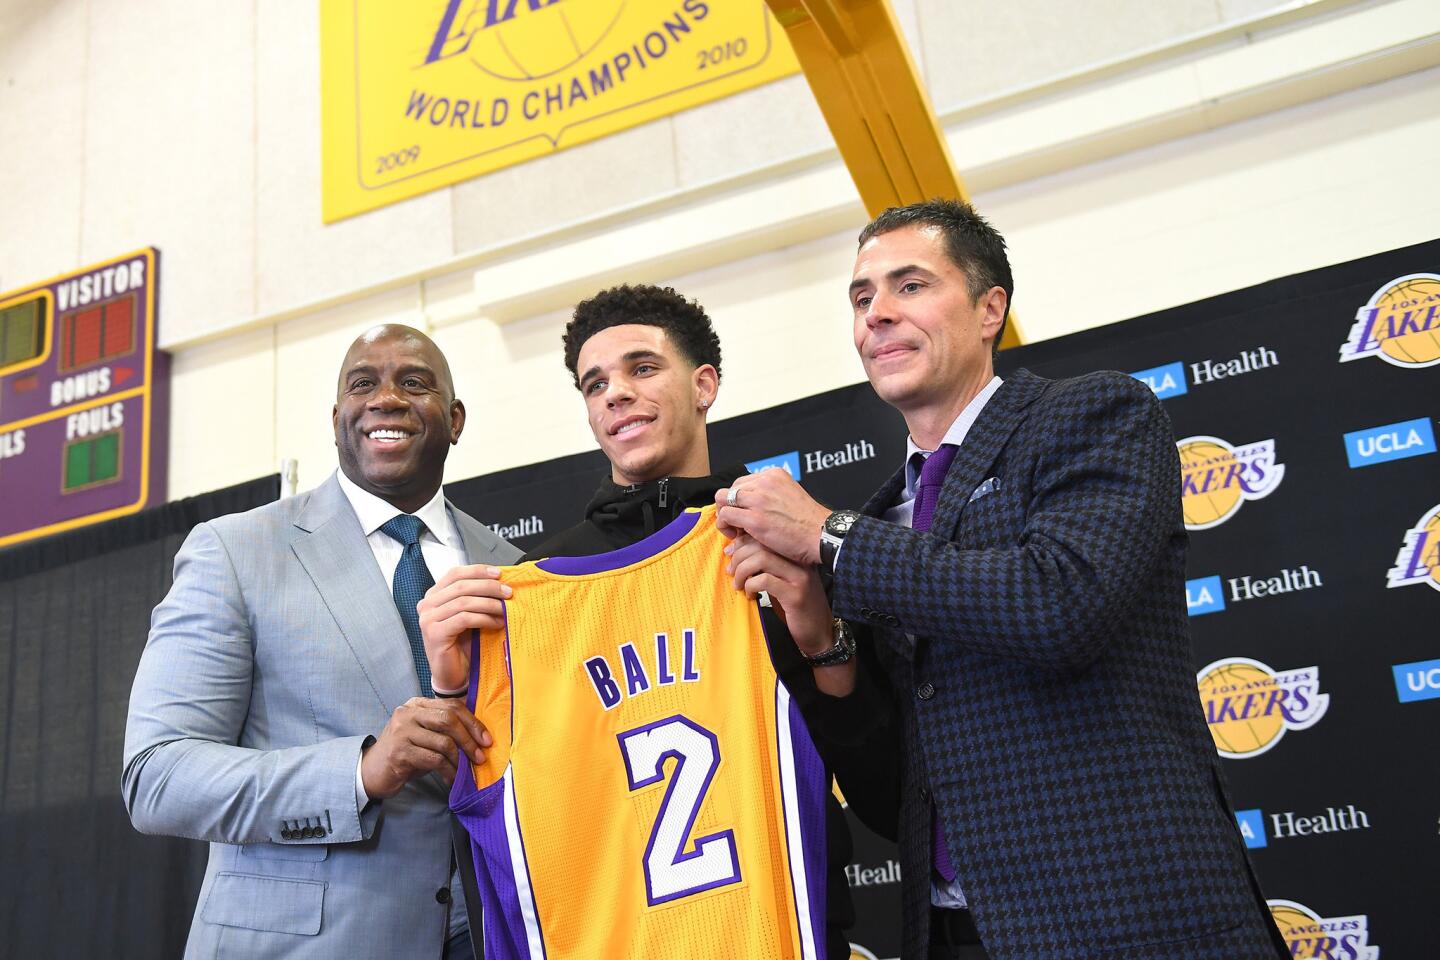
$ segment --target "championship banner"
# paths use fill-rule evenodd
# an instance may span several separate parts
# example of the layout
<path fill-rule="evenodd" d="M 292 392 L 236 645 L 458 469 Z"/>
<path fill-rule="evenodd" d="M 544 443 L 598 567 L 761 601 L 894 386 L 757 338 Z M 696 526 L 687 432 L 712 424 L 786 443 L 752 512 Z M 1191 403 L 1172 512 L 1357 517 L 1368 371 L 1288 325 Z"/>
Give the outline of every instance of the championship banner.
<path fill-rule="evenodd" d="M 666 116 L 798 72 L 799 64 L 763 0 L 429 0 L 400 4 L 344 0 L 321 0 L 321 30 L 323 217 L 328 223 Z"/>
<path fill-rule="evenodd" d="M 164 500 L 168 426 L 168 355 L 156 350 L 157 250 L 147 248 L 0 296 L 0 490 L 0 547 L 133 513 Z"/>
<path fill-rule="evenodd" d="M 1440 364 L 1440 240 L 1278 280 L 1167 311 L 1001 353 L 1001 376 L 1021 366 L 1051 378 L 1103 369 L 1127 371 L 1155 390 L 1174 426 L 1181 497 L 1176 517 L 1190 530 L 1186 599 L 1191 617 L 1198 701 L 1223 762 L 1238 833 L 1255 866 L 1274 919 L 1295 957 L 1354 960 L 1431 956 L 1440 778 L 1431 739 L 1440 717 L 1440 650 L 1433 627 L 1440 610 L 1440 463 L 1435 430 L 1440 411 L 1433 365 Z M 716 423 L 709 428 L 713 463 L 785 468 L 823 503 L 857 508 L 904 461 L 906 426 L 864 383 Z M 526 550 L 577 521 L 608 466 L 598 450 L 450 484 L 446 492 L 455 503 Z M 845 870 L 858 917 L 850 933 L 853 958 L 899 956 L 900 869 L 894 846 L 851 816 L 855 855 Z M 560 369 L 543 389 L 572 390 Z M 1045 805 L 1045 796 L 1017 797 L 1015 802 Z M 1105 704 L 1075 704 L 1075 710 L 1105 709 Z M 574 415 L 586 415 L 577 393 Z"/>

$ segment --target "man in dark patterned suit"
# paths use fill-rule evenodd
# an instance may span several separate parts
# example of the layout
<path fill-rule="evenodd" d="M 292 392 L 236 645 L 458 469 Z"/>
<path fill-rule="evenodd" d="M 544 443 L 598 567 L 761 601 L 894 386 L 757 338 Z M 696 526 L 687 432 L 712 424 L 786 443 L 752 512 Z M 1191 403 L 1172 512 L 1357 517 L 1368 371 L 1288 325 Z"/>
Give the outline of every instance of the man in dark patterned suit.
<path fill-rule="evenodd" d="M 1129 376 L 1110 372 L 1051 382 L 1021 370 L 1002 382 L 993 372 L 993 352 L 1005 325 L 1013 284 L 1002 237 L 964 203 L 934 201 L 886 211 L 863 231 L 850 293 L 856 346 L 873 388 L 904 415 L 910 433 L 908 462 L 857 513 L 820 506 L 781 470 L 746 476 L 717 494 L 722 522 L 740 532 L 730 550 L 737 586 L 770 591 L 827 696 L 817 737 L 857 815 L 900 843 L 906 958 L 1085 958 L 1245 960 L 1289 957 L 1250 868 L 1198 699 L 1184 596 L 1185 547 L 1177 454 L 1168 417 L 1149 389 Z M 828 604 L 820 579 L 832 576 Z"/>

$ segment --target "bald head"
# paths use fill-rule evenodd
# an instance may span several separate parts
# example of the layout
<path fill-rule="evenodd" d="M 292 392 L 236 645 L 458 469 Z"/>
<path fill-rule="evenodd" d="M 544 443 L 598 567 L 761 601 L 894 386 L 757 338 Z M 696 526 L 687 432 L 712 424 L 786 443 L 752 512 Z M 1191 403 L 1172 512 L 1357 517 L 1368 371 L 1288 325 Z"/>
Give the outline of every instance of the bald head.
<path fill-rule="evenodd" d="M 443 468 L 450 446 L 458 441 L 466 418 L 463 404 L 455 398 L 451 372 L 443 353 L 427 335 L 406 325 L 386 324 L 370 328 L 352 343 L 342 364 L 332 418 L 341 471 L 357 485 L 407 513 L 413 513 L 433 498 L 443 479 Z"/>
<path fill-rule="evenodd" d="M 371 352 L 377 344 L 385 342 L 408 342 L 413 350 L 427 357 L 447 400 L 454 400 L 453 378 L 446 358 L 443 353 L 428 335 L 418 329 L 402 324 L 381 324 L 370 328 L 358 336 L 351 344 L 342 363 L 337 386 L 337 398 L 343 394 L 348 371 L 354 366 L 357 356 Z"/>

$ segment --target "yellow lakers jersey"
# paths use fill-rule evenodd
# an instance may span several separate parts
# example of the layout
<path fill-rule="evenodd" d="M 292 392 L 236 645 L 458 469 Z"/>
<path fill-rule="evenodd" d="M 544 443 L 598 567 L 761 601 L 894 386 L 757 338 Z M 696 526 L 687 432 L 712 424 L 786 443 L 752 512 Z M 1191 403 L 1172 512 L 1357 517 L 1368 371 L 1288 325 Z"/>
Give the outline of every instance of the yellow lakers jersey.
<path fill-rule="evenodd" d="M 486 959 L 709 960 L 744 958 L 811 960 L 824 954 L 824 797 L 828 784 L 808 733 L 772 665 L 756 603 L 732 587 L 712 507 L 683 514 L 657 534 L 622 550 L 587 558 L 555 558 L 504 568 L 501 578 L 515 589 L 506 606 L 506 630 L 481 633 L 473 645 L 470 705 L 495 739 L 484 764 L 462 767 L 451 794 L 451 805 L 470 833 L 484 912 L 482 924 Z"/>

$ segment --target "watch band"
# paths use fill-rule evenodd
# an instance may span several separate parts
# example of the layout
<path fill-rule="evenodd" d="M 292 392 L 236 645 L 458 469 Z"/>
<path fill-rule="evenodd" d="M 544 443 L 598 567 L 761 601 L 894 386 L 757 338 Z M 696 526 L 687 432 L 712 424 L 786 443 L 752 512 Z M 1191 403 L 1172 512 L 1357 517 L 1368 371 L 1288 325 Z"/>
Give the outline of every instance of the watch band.
<path fill-rule="evenodd" d="M 812 656 L 806 655 L 805 660 L 814 667 L 826 667 L 842 664 L 852 659 L 856 651 L 856 641 L 852 628 L 841 618 L 833 618 L 832 627 L 835 643 L 828 649 Z"/>
<path fill-rule="evenodd" d="M 820 562 L 819 567 L 823 579 L 833 577 L 835 563 L 841 544 L 852 526 L 860 519 L 861 515 L 853 510 L 836 510 L 829 515 L 822 526 L 819 546 Z"/>

